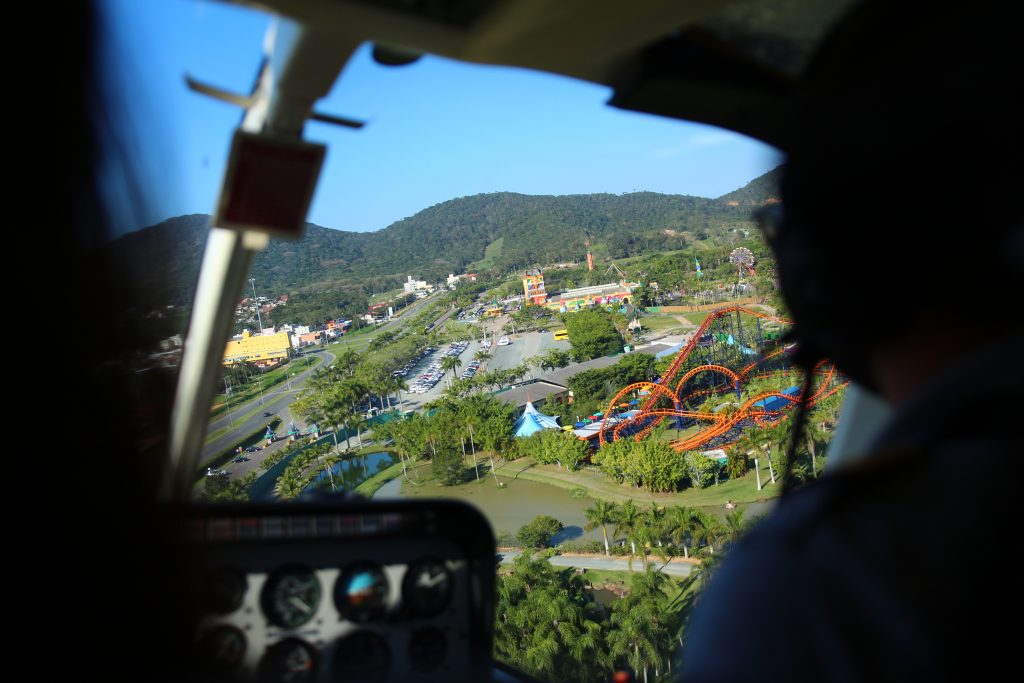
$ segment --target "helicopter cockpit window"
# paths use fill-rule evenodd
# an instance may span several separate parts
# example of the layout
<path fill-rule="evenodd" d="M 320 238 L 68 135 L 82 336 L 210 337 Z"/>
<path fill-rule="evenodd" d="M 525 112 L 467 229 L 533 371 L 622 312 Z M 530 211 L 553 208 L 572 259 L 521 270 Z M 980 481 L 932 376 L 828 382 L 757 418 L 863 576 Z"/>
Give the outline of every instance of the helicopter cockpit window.
<path fill-rule="evenodd" d="M 253 520 L 236 503 L 327 505 L 360 496 L 382 501 L 451 498 L 479 508 L 498 540 L 496 651 L 499 659 L 540 679 L 598 680 L 625 666 L 653 673 L 671 667 L 683 613 L 701 572 L 779 493 L 789 414 L 800 401 L 801 381 L 784 340 L 789 324 L 769 253 L 753 218 L 754 211 L 778 202 L 779 153 L 764 143 L 723 129 L 613 109 L 609 87 L 523 69 L 469 64 L 435 56 L 375 61 L 373 43 L 363 42 L 303 129 L 303 141 L 327 147 L 301 240 L 272 240 L 256 254 L 235 306 L 192 488 L 194 501 L 225 506 L 200 534 L 206 540 L 340 539 L 416 526 L 403 510 L 379 516 L 290 511 Z M 327 567 L 318 551 L 239 569 L 214 552 L 207 566 L 211 612 L 202 637 L 212 665 L 269 675 L 344 666 L 345 650 L 376 653 L 356 676 L 386 676 L 393 642 L 366 626 L 394 617 L 422 622 L 403 642 L 408 675 L 434 676 L 464 643 L 451 639 L 450 605 L 469 603 L 470 561 L 461 546 L 419 544 L 414 562 L 369 543 L 364 554 Z M 255 88 L 278 74 L 274 47 L 282 35 L 271 17 L 227 3 L 107 1 L 115 26 L 134 35 L 124 45 L 170 133 L 152 141 L 174 148 L 178 196 L 161 219 L 129 236 L 148 253 L 150 277 L 168 282 L 166 304 L 190 312 L 202 250 L 225 175 L 229 149 Z M 814 38 L 805 28 L 747 12 L 735 11 L 699 24 L 697 28 L 750 50 L 782 72 L 798 71 Z M 846 382 L 830 365 L 817 368 L 811 434 L 795 468 L 807 480 L 819 474 Z M 320 628 L 352 641 L 325 652 L 295 634 Z M 267 617 L 254 644 L 241 616 L 246 609 Z M 258 199 L 273 206 L 275 185 L 261 184 Z M 322 626 L 325 613 L 345 628 Z M 456 12 L 454 25 L 473 23 Z M 764 40 L 742 41 L 753 30 Z"/>

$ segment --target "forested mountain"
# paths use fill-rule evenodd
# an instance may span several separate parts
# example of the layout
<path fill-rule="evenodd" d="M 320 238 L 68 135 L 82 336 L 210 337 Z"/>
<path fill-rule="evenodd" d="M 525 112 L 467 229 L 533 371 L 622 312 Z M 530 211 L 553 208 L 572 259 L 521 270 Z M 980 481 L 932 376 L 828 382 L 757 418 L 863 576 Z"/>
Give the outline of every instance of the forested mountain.
<path fill-rule="evenodd" d="M 428 208 L 379 231 L 367 233 L 344 232 L 308 224 L 306 235 L 299 243 L 276 240 L 254 260 L 253 273 L 261 293 L 272 295 L 334 292 L 356 305 L 369 293 L 397 287 L 407 274 L 430 281 L 468 270 L 490 270 L 505 274 L 511 269 L 584 258 L 587 238 L 597 258 L 622 258 L 652 251 L 723 242 L 735 228 L 750 227 L 750 208 L 775 195 L 777 169 L 718 199 L 651 193 L 533 196 L 511 193 L 493 193 L 453 199 Z M 159 299 L 171 304 L 183 304 L 191 301 L 206 233 L 207 215 L 191 215 L 174 218 L 124 237 L 115 242 Z"/>
<path fill-rule="evenodd" d="M 766 203 L 770 200 L 778 200 L 780 196 L 780 180 L 783 167 L 779 166 L 753 180 L 743 187 L 720 197 L 716 201 L 724 203 L 734 203 L 744 207 L 757 207 Z"/>

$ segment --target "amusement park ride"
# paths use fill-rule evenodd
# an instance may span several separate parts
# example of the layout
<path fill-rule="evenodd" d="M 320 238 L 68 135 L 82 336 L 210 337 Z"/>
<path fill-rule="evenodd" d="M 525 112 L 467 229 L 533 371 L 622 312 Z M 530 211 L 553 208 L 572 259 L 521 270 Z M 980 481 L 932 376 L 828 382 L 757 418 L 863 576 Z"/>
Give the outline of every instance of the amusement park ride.
<path fill-rule="evenodd" d="M 654 381 L 633 383 L 623 388 L 611 399 L 598 435 L 600 446 L 618 439 L 631 437 L 638 441 L 647 436 L 668 417 L 679 429 L 699 424 L 697 433 L 669 442 L 677 452 L 731 447 L 743 430 L 768 428 L 783 420 L 788 409 L 804 401 L 810 406 L 847 385 L 829 361 L 821 362 L 814 369 L 816 390 L 805 398 L 796 386 L 780 391 L 765 391 L 743 401 L 735 411 L 706 412 L 695 409 L 710 396 L 734 391 L 739 402 L 745 382 L 776 376 L 788 376 L 792 346 L 779 341 L 778 335 L 762 328 L 762 319 L 786 326 L 790 322 L 746 307 L 732 306 L 717 310 L 707 317 L 659 378 Z M 631 405 L 630 398 L 635 395 L 643 398 L 638 409 L 619 412 Z"/>
<path fill-rule="evenodd" d="M 755 260 L 751 251 L 745 247 L 737 247 L 730 252 L 729 261 L 737 266 L 738 275 L 742 278 L 746 273 L 755 274 L 754 265 Z"/>

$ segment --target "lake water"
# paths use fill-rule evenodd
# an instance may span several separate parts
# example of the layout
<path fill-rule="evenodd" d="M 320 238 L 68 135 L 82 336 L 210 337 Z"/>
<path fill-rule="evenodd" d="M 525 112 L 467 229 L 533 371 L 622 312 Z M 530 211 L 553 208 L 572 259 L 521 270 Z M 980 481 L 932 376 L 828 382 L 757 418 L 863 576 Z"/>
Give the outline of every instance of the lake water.
<path fill-rule="evenodd" d="M 480 509 L 491 524 L 496 534 L 517 532 L 519 528 L 539 515 L 549 515 L 561 521 L 566 528 L 552 539 L 555 543 L 567 540 L 599 540 L 601 536 L 600 528 L 590 532 L 583 531 L 587 522 L 584 510 L 593 504 L 593 498 L 574 498 L 568 490 L 541 483 L 517 479 L 497 478 L 505 487 L 499 488 L 489 474 L 478 483 L 474 480 L 461 486 L 445 487 L 430 482 L 417 487 L 407 482 L 402 486 L 404 480 L 400 477 L 384 485 L 375 495 L 374 499 L 401 497 L 405 498 L 438 497 L 467 501 Z"/>
<path fill-rule="evenodd" d="M 393 464 L 392 456 L 385 452 L 379 452 L 355 456 L 341 460 L 332 466 L 330 476 L 326 471 L 322 472 L 306 487 L 305 491 L 324 490 L 330 490 L 332 476 L 336 490 L 352 491 L 357 486 L 375 474 Z"/>
<path fill-rule="evenodd" d="M 602 540 L 600 527 L 588 532 L 584 530 L 587 523 L 584 511 L 595 502 L 591 497 L 574 498 L 569 490 L 547 484 L 519 479 L 497 478 L 506 486 L 499 488 L 489 473 L 485 479 L 482 473 L 480 483 L 473 481 L 454 487 L 446 487 L 430 482 L 417 487 L 405 481 L 401 476 L 387 483 L 374 495 L 374 499 L 405 497 L 431 497 L 448 498 L 467 501 L 480 509 L 491 524 L 496 534 L 517 532 L 519 528 L 539 515 L 549 515 L 561 521 L 566 528 L 553 537 L 554 543 L 571 540 Z M 745 516 L 766 513 L 773 502 L 746 504 Z M 724 508 L 712 510 L 723 519 L 726 512 Z M 415 472 L 409 475 L 415 481 Z M 613 533 L 609 527 L 609 537 Z"/>

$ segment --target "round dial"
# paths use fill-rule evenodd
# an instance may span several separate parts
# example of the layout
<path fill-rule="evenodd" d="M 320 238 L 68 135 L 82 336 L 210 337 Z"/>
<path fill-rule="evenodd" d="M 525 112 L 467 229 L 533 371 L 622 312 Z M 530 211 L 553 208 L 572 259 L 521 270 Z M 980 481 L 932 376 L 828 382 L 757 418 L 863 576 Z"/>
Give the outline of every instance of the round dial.
<path fill-rule="evenodd" d="M 279 642 L 268 648 L 259 666 L 258 679 L 262 683 L 300 683 L 313 680 L 316 670 L 316 657 L 315 652 L 311 646 L 301 640 L 294 638 L 289 638 Z"/>
<path fill-rule="evenodd" d="M 411 668 L 415 671 L 423 673 L 430 673 L 437 670 L 443 663 L 447 654 L 447 640 L 443 632 L 436 628 L 424 628 L 416 631 L 412 634 L 408 646 L 408 658 Z"/>
<path fill-rule="evenodd" d="M 246 650 L 246 638 L 238 628 L 226 625 L 220 625 L 204 633 L 198 642 L 198 652 L 199 658 L 205 668 L 215 672 L 222 673 L 233 671 L 241 662 Z"/>
<path fill-rule="evenodd" d="M 442 611 L 450 603 L 453 587 L 453 579 L 451 573 L 441 560 L 430 558 L 424 558 L 411 565 L 403 578 L 403 597 L 408 610 L 418 616 L 432 616 Z"/>
<path fill-rule="evenodd" d="M 388 677 L 391 667 L 391 652 L 385 640 L 377 634 L 367 631 L 359 631 L 348 636 L 339 641 L 335 649 L 333 664 L 333 676 L 336 681 L 347 683 L 380 683 Z"/>
<path fill-rule="evenodd" d="M 335 586 L 334 595 L 336 607 L 343 617 L 351 621 L 364 622 L 379 618 L 385 614 L 387 604 L 388 582 L 381 566 L 368 562 L 362 562 L 351 565 L 342 572 Z"/>
<path fill-rule="evenodd" d="M 221 568 L 208 575 L 203 587 L 203 604 L 206 609 L 216 614 L 227 614 L 233 612 L 241 606 L 247 587 L 246 576 L 237 570 L 228 568 Z"/>
<path fill-rule="evenodd" d="M 270 622 L 279 627 L 290 629 L 296 628 L 310 621 L 316 613 L 321 595 L 321 587 L 316 575 L 311 569 L 294 564 L 274 572 L 268 579 L 262 590 L 261 603 L 263 610 Z"/>

